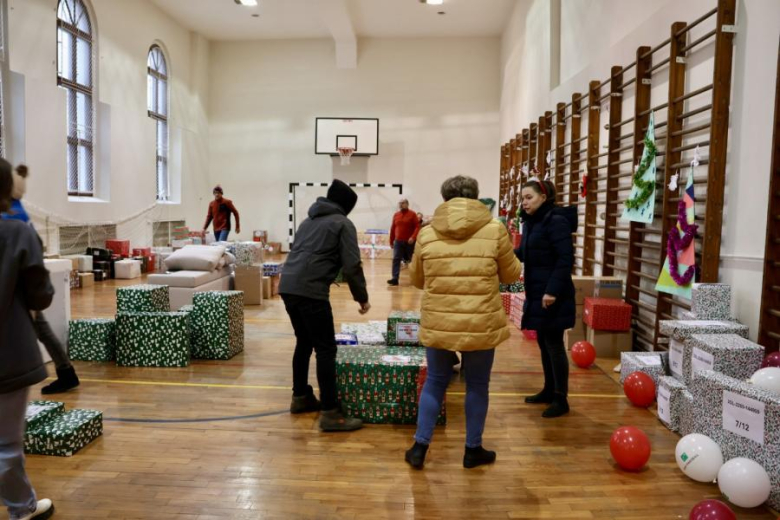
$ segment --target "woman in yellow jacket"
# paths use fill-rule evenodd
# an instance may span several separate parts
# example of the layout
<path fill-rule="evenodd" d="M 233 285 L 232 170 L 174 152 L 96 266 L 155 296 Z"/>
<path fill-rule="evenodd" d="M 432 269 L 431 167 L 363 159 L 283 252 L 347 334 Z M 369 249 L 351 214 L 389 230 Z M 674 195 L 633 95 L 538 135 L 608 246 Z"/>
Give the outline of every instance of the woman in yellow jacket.
<path fill-rule="evenodd" d="M 521 272 L 521 265 L 515 257 L 507 231 L 502 223 L 493 219 L 487 207 L 478 200 L 479 191 L 477 180 L 468 177 L 458 176 L 446 180 L 440 189 L 445 202 L 436 209 L 431 225 L 423 228 L 419 233 L 410 269 L 413 286 L 423 290 L 420 342 L 427 347 L 428 375 L 421 395 L 414 446 L 406 452 L 406 461 L 415 468 L 422 469 L 435 425 L 452 372 L 452 352 L 462 352 L 467 389 L 465 403 L 466 423 L 466 444 L 463 466 L 470 468 L 495 461 L 496 453 L 482 448 L 482 435 L 488 407 L 488 388 L 496 346 L 510 337 L 499 291 L 499 281 L 506 283 L 517 281 Z"/>

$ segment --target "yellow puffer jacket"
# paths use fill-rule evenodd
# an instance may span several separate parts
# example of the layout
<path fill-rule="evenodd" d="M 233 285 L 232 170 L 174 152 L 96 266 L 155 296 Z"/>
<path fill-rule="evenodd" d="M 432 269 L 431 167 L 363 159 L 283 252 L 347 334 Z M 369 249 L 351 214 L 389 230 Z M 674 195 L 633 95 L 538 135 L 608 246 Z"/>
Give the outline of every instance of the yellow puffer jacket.
<path fill-rule="evenodd" d="M 421 230 L 418 236 L 410 271 L 412 282 L 416 287 L 425 291 L 422 302 L 420 341 L 424 346 L 455 351 L 490 350 L 510 337 L 499 291 L 499 282 L 510 283 L 518 280 L 521 273 L 521 265 L 514 254 L 507 230 L 501 222 L 494 220 L 486 206 L 478 200 L 455 198 L 441 205 L 436 209 L 432 223 Z"/>

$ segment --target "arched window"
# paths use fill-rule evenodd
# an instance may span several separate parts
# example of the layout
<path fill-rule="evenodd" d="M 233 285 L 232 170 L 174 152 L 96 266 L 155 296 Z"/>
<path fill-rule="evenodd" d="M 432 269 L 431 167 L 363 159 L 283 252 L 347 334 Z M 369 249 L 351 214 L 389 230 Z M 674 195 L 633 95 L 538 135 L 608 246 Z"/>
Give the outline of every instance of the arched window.
<path fill-rule="evenodd" d="M 158 45 L 153 45 L 148 53 L 147 72 L 148 115 L 156 121 L 156 168 L 157 200 L 166 201 L 170 199 L 170 184 L 168 172 L 168 144 L 169 140 L 168 119 L 169 110 L 168 103 L 168 69 L 164 53 Z"/>
<path fill-rule="evenodd" d="M 82 196 L 94 196 L 94 123 L 95 119 L 93 89 L 94 82 L 93 51 L 94 41 L 93 26 L 84 0 L 59 0 L 58 7 L 57 34 L 58 56 L 57 65 L 58 85 L 67 91 L 67 185 L 69 195 Z"/>

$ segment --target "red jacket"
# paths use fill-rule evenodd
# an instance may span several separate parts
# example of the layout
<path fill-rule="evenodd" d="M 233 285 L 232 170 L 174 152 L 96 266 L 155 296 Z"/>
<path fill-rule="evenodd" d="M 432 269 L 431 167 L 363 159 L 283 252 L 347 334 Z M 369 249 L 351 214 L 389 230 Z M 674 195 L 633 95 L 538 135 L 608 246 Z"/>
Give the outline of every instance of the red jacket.
<path fill-rule="evenodd" d="M 395 240 L 407 242 L 410 238 L 416 240 L 420 227 L 419 220 L 415 212 L 408 210 L 402 210 L 395 213 L 390 231 L 390 245 L 394 244 Z"/>
<path fill-rule="evenodd" d="M 223 197 L 220 201 L 212 200 L 209 205 L 204 229 L 206 229 L 213 219 L 213 231 L 230 230 L 230 214 L 233 213 L 235 215 L 236 227 L 240 228 L 239 214 L 231 200 Z"/>

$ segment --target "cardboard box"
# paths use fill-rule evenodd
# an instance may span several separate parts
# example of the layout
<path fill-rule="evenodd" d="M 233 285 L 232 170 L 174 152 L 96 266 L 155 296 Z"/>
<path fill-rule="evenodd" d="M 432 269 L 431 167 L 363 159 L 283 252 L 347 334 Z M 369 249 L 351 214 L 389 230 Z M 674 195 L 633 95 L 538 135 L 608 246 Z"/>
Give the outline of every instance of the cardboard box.
<path fill-rule="evenodd" d="M 577 305 L 583 305 L 585 297 L 613 298 L 623 299 L 623 278 L 615 277 L 574 276 L 573 276 L 572 278 L 575 286 L 575 297 Z"/>
<path fill-rule="evenodd" d="M 587 327 L 587 334 L 586 338 L 594 347 L 598 357 L 611 358 L 619 358 L 621 352 L 632 351 L 632 335 L 631 331 L 625 332 L 597 331 Z"/>
<path fill-rule="evenodd" d="M 261 266 L 247 266 L 237 265 L 235 268 L 235 289 L 244 292 L 244 305 L 262 305 L 263 299 L 263 279 Z"/>
<path fill-rule="evenodd" d="M 272 282 L 271 277 L 267 276 L 262 276 L 262 291 L 264 299 L 272 299 Z"/>
<path fill-rule="evenodd" d="M 581 326 L 577 326 L 576 328 L 566 330 L 564 334 L 564 342 L 566 346 L 567 350 L 570 350 L 574 344 L 580 341 L 587 341 L 587 335 L 585 325 Z"/>
<path fill-rule="evenodd" d="M 270 253 L 269 254 L 275 255 L 276 254 L 280 254 L 282 246 L 281 242 L 268 242 L 266 246 L 266 250 Z"/>
<path fill-rule="evenodd" d="M 92 272 L 86 273 L 79 273 L 78 275 L 80 286 L 81 288 L 90 287 L 94 285 L 95 278 Z"/>

